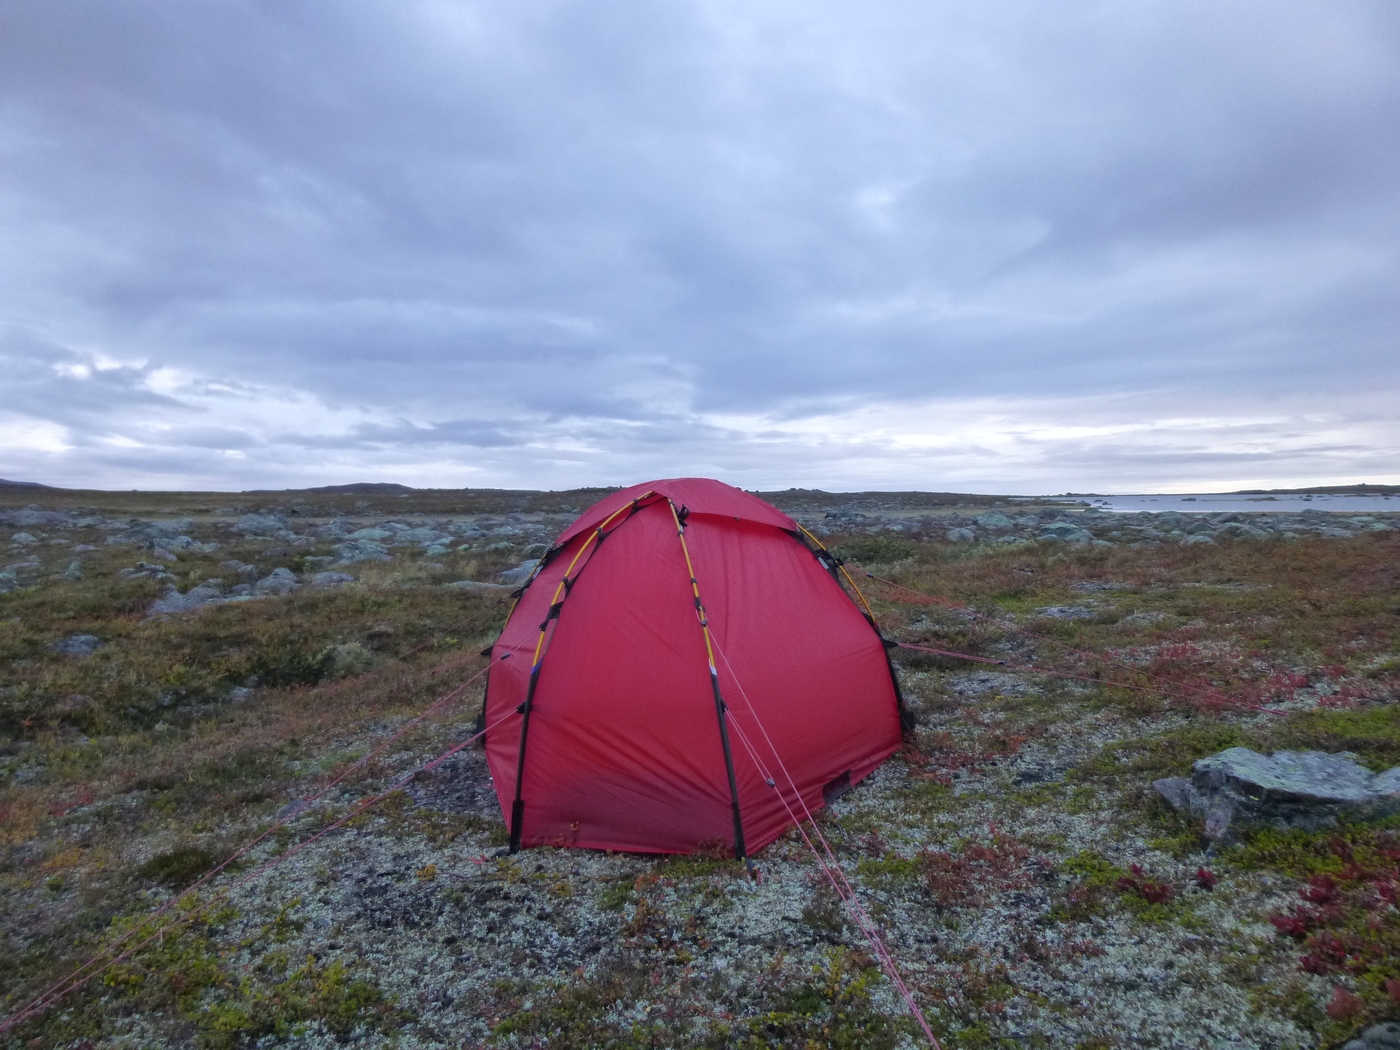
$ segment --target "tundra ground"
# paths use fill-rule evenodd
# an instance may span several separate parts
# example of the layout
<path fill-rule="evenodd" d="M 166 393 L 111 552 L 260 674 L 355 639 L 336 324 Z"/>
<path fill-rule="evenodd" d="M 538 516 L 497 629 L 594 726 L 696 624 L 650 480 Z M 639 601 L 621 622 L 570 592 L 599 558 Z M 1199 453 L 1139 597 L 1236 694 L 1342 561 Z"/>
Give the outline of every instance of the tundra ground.
<path fill-rule="evenodd" d="M 448 1047 L 904 1047 L 924 1041 L 799 837 L 792 833 L 757 856 L 758 882 L 725 856 L 655 858 L 558 849 L 498 857 L 505 835 L 480 752 L 469 748 L 303 850 L 297 845 L 471 733 L 481 688 L 463 691 L 309 806 L 323 785 L 477 672 L 509 606 L 508 587 L 451 587 L 460 581 L 492 582 L 537 554 L 596 492 L 325 495 L 64 494 L 31 491 L 2 504 L 0 620 L 0 1008 L 7 1016 L 121 937 L 282 816 L 287 822 L 165 914 L 192 916 L 113 965 L 0 1037 L 3 1047 L 353 1046 Z M 1335 1047 L 1367 1024 L 1400 1016 L 1400 824 L 1342 826 L 1319 835 L 1258 831 L 1222 847 L 1158 799 L 1149 784 L 1227 746 L 1352 751 L 1375 770 L 1400 764 L 1400 524 L 1395 517 L 1113 516 L 1060 507 L 799 493 L 788 507 L 849 561 L 890 583 L 855 574 L 889 638 L 1006 662 L 1000 667 L 903 650 L 895 658 L 916 725 L 901 753 L 817 818 L 944 1047 Z M 280 854 L 288 860 L 218 896 Z"/>

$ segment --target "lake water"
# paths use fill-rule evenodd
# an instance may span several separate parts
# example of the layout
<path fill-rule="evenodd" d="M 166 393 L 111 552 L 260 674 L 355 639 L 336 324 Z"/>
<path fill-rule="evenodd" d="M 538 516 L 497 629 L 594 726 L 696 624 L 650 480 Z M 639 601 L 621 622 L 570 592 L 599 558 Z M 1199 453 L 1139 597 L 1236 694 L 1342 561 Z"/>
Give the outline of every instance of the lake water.
<path fill-rule="evenodd" d="M 1271 512 L 1296 514 L 1308 510 L 1355 514 L 1400 513 L 1400 496 L 1374 495 L 1293 494 L 1270 496 L 1250 496 L 1200 493 L 1196 494 L 1151 494 L 1084 497 L 1084 501 L 1107 511 L 1122 512 L 1152 512 L 1175 511 L 1189 513 Z"/>

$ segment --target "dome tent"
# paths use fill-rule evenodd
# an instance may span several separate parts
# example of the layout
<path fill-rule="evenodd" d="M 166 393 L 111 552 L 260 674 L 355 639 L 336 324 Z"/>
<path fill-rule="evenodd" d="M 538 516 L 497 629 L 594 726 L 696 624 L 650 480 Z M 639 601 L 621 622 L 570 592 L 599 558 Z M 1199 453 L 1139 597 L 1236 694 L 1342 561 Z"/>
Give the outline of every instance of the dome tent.
<path fill-rule="evenodd" d="M 878 630 L 840 585 L 835 560 L 778 509 L 738 489 L 707 479 L 671 479 L 633 486 L 599 501 L 564 531 L 523 588 L 491 655 L 483 718 L 488 764 L 510 832 L 511 851 L 542 844 L 685 854 L 721 843 L 740 857 L 773 841 L 792 823 L 783 800 L 759 767 L 785 770 L 777 786 L 797 808 L 788 779 L 814 814 L 832 790 L 862 780 L 901 744 L 901 703 L 896 681 Z"/>

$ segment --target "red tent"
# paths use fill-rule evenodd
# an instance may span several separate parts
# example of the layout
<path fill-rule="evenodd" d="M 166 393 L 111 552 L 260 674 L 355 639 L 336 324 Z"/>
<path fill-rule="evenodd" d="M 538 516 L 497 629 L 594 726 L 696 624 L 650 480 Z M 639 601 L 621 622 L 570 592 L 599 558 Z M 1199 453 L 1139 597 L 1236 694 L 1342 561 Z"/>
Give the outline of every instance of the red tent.
<path fill-rule="evenodd" d="M 787 807 L 802 812 L 795 792 L 814 814 L 830 793 L 864 777 L 900 745 L 900 697 L 884 646 L 873 623 L 838 582 L 836 561 L 785 514 L 745 492 L 710 479 L 671 479 L 634 486 L 601 500 L 564 531 L 523 589 L 492 652 L 484 715 L 487 757 L 514 849 L 544 844 L 683 854 L 720 843 L 742 856 L 773 841 L 792 822 Z"/>

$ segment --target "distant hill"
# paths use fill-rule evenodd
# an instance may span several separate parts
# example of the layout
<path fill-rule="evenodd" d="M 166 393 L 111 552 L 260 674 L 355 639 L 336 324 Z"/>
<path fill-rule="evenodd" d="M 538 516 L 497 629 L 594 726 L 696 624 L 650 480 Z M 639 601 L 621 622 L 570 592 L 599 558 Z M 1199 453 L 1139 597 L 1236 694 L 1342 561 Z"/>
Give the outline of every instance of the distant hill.
<path fill-rule="evenodd" d="M 411 487 L 395 483 L 353 483 L 341 485 L 324 486 L 295 490 L 280 490 L 287 492 L 295 491 L 318 494 L 374 494 L 407 493 L 416 491 Z M 248 490 L 252 493 L 261 493 L 270 492 L 276 490 Z"/>
<path fill-rule="evenodd" d="M 16 481 L 0 478 L 0 489 L 13 489 L 17 488 L 30 489 L 50 489 L 53 487 L 33 482 Z"/>
<path fill-rule="evenodd" d="M 1301 494 L 1360 495 L 1400 494 L 1400 485 L 1393 485 L 1361 483 L 1352 485 L 1318 486 L 1301 488 L 1241 490 L 1225 494 L 1229 495 L 1292 495 Z"/>

